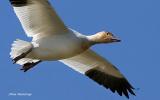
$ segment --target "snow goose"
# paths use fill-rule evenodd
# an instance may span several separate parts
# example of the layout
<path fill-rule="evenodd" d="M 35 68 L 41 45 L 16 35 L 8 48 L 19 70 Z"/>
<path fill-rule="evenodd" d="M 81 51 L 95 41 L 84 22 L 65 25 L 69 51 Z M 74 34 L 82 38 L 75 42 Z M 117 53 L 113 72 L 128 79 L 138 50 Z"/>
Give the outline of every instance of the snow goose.
<path fill-rule="evenodd" d="M 58 16 L 55 11 L 47 0 L 10 0 L 10 2 L 13 7 L 16 14 L 19 19 L 24 30 L 28 37 L 33 37 L 32 43 L 18 39 L 12 44 L 11 53 L 10 52 L 11 57 L 15 63 L 22 65 L 22 70 L 25 72 L 32 68 L 36 65 L 43 61 L 49 61 L 58 60 L 63 63 L 67 65 L 73 69 L 87 76 L 106 88 L 111 90 L 113 92 L 117 91 L 117 92 L 121 97 L 123 93 L 129 99 L 129 94 L 136 95 L 133 91 L 134 88 L 131 85 L 127 80 L 120 72 L 117 68 L 105 59 L 97 54 L 89 48 L 94 44 L 105 43 L 120 42 L 120 40 L 115 37 L 112 33 L 103 31 L 99 32 L 94 35 L 86 36 L 79 33 L 71 29 L 67 28 L 60 18 Z"/>

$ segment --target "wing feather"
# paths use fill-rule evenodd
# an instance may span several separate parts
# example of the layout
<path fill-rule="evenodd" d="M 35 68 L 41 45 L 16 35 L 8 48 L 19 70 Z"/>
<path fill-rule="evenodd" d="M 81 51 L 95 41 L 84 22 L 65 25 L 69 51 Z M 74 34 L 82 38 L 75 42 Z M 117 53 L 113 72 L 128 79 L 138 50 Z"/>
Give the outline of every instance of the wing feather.
<path fill-rule="evenodd" d="M 59 61 L 62 62 L 70 67 L 75 70 L 83 74 L 84 74 L 93 80 L 101 85 L 102 85 L 107 89 L 109 88 L 114 94 L 115 90 L 121 96 L 122 96 L 122 92 L 128 99 L 129 97 L 128 93 L 132 93 L 130 94 L 135 95 L 135 93 L 133 91 L 134 88 L 131 85 L 127 80 L 120 72 L 117 68 L 108 61 L 91 50 L 87 50 L 87 51 L 77 56 L 70 58 L 62 60 Z"/>
<path fill-rule="evenodd" d="M 36 38 L 40 38 L 44 36 L 52 34 L 56 34 L 67 33 L 68 31 L 67 27 L 66 27 L 62 21 L 56 13 L 54 9 L 53 9 L 48 1 L 49 0 L 10 0 L 10 2 L 12 5 L 16 14 L 22 25 L 27 35 L 27 36 Z"/>

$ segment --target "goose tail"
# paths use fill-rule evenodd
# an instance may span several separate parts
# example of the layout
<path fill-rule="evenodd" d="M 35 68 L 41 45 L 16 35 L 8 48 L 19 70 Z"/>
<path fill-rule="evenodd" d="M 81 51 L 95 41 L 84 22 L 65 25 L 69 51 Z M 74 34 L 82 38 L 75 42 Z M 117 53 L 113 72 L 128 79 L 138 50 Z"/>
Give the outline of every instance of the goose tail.
<path fill-rule="evenodd" d="M 24 58 L 26 55 L 27 54 L 31 51 L 33 47 L 32 43 L 22 40 L 18 39 L 16 39 L 13 43 L 11 48 L 10 57 L 11 58 L 13 59 L 14 63 L 15 63 L 22 58 Z"/>

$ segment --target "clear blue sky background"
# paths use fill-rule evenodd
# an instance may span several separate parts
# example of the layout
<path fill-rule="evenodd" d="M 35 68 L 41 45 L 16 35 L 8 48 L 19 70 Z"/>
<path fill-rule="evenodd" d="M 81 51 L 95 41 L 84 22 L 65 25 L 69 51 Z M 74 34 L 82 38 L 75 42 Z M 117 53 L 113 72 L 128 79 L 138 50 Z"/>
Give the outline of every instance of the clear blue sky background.
<path fill-rule="evenodd" d="M 105 45 L 107 44 L 97 45 L 91 48 L 93 49 L 116 65 L 127 78 L 133 85 L 136 89 L 135 91 L 137 95 L 136 97 L 132 96 L 130 100 L 156 100 L 160 97 L 159 93 L 160 85 L 159 70 L 160 72 L 160 4 L 160 0 L 50 0 L 52 4 L 58 12 L 58 13 L 66 24 L 68 26 L 82 33 L 89 34 L 93 34 L 99 31 L 105 30 L 113 32 L 117 36 L 121 38 L 122 42 L 120 43 Z M 74 71 L 63 64 L 58 62 L 44 62 L 40 64 L 35 68 L 31 70 L 26 73 L 19 71 L 20 65 L 13 65 L 9 55 L 11 43 L 17 38 L 30 41 L 32 38 L 27 38 L 11 7 L 8 0 L 0 0 L 0 44 L 1 42 L 0 51 L 0 99 L 7 100 L 126 100 L 126 97 L 121 97 L 98 85 L 94 82 L 86 77 Z M 22 96 L 7 96 L 11 92 L 16 93 L 20 92 L 21 93 L 27 92 L 32 93 L 32 97 Z"/>

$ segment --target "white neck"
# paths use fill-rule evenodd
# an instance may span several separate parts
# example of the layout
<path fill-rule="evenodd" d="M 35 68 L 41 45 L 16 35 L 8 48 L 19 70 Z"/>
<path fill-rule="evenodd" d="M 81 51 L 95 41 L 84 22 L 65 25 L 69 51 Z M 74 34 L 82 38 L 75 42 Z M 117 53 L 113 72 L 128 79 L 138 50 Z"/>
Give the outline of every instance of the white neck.
<path fill-rule="evenodd" d="M 91 45 L 102 43 L 106 43 L 106 41 L 104 39 L 105 35 L 103 34 L 95 34 L 93 35 L 87 36 L 88 40 L 90 41 Z"/>

